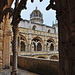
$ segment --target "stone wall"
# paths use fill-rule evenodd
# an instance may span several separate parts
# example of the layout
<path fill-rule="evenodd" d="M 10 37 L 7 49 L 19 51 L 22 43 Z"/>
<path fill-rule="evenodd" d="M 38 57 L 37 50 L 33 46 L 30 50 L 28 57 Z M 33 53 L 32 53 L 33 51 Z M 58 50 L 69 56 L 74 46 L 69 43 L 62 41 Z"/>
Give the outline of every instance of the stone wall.
<path fill-rule="evenodd" d="M 40 42 L 33 41 L 32 41 L 34 38 L 39 39 L 42 46 L 41 52 L 42 51 L 50 51 L 50 45 L 52 45 L 48 42 L 46 41 L 50 40 L 54 41 L 52 43 L 54 46 L 54 50 L 57 51 L 58 49 L 58 36 L 59 35 L 55 34 L 50 33 L 52 34 L 45 32 L 38 31 L 36 30 L 32 30 L 24 28 L 20 28 L 19 26 L 19 54 L 20 56 L 22 51 L 21 50 L 21 41 L 25 44 L 25 52 L 28 51 L 26 52 L 31 52 L 29 51 L 34 52 L 34 47 L 33 42 L 34 42 L 37 48 L 37 44 Z M 21 38 L 22 38 L 23 39 L 21 39 Z M 47 45 L 47 43 L 48 43 L 48 44 Z"/>
<path fill-rule="evenodd" d="M 34 25 L 36 26 L 35 30 L 46 32 L 48 32 L 49 28 L 50 29 L 50 33 L 53 33 L 54 34 L 55 29 L 53 27 L 45 25 L 45 24 L 38 23 L 34 23 L 30 21 L 26 20 L 22 20 L 24 21 L 20 21 L 19 26 L 20 27 L 27 28 L 28 29 L 32 29 Z"/>
<path fill-rule="evenodd" d="M 59 63 L 56 59 L 56 61 L 47 60 L 41 59 L 37 58 L 39 59 L 25 57 L 20 57 L 19 55 L 18 60 L 18 66 L 23 69 L 31 71 L 42 75 L 58 75 L 58 69 Z M 12 65 L 12 60 L 13 60 L 11 55 L 11 63 Z"/>
<path fill-rule="evenodd" d="M 10 66 L 10 51 L 11 37 L 11 28 L 9 16 L 9 12 L 6 17 L 3 18 L 3 22 L 1 22 L 0 27 L 1 27 L 0 30 L 0 69 L 2 69 L 3 67 L 3 69 L 11 67 Z"/>

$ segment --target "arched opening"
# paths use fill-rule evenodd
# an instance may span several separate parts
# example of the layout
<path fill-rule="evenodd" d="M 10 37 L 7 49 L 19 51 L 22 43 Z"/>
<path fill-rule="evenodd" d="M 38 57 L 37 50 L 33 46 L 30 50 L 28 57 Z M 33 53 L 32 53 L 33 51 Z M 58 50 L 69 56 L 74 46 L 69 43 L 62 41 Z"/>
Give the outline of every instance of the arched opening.
<path fill-rule="evenodd" d="M 50 33 L 50 29 L 49 28 L 48 33 Z"/>
<path fill-rule="evenodd" d="M 40 56 L 36 58 L 40 58 L 45 59 L 45 57 L 41 56 Z"/>
<path fill-rule="evenodd" d="M 27 41 L 25 37 L 26 36 L 23 36 L 20 32 L 19 35 L 19 42 L 20 48 L 19 48 L 21 52 L 28 51 L 26 50 L 27 48 Z"/>
<path fill-rule="evenodd" d="M 37 46 L 37 51 L 42 51 L 42 48 L 41 43 L 38 43 Z"/>
<path fill-rule="evenodd" d="M 36 37 L 31 40 L 36 42 L 41 41 Z"/>
<path fill-rule="evenodd" d="M 32 41 L 34 45 L 34 51 L 42 51 L 41 39 L 40 41 L 41 38 L 36 37 L 32 39 Z"/>
<path fill-rule="evenodd" d="M 52 43 L 50 46 L 50 51 L 54 51 L 54 45 Z"/>
<path fill-rule="evenodd" d="M 54 51 L 54 40 L 51 38 L 47 40 L 47 46 L 49 47 L 49 51 Z"/>
<path fill-rule="evenodd" d="M 58 60 L 58 58 L 55 54 L 54 56 L 50 57 L 50 59 L 53 59 Z"/>
<path fill-rule="evenodd" d="M 32 30 L 35 30 L 36 28 L 35 24 L 32 28 Z"/>
<path fill-rule="evenodd" d="M 25 51 L 25 43 L 21 41 L 21 51 Z"/>

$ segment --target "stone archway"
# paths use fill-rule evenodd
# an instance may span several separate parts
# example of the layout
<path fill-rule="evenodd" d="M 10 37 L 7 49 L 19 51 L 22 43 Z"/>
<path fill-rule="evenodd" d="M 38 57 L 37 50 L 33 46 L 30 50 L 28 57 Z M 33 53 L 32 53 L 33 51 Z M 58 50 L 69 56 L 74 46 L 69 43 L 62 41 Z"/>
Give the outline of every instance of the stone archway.
<path fill-rule="evenodd" d="M 43 41 L 41 37 L 37 36 L 35 38 L 34 36 L 32 40 L 34 39 L 37 41 L 41 41 L 39 42 L 43 43 Z M 36 40 L 37 38 L 38 40 Z"/>
<path fill-rule="evenodd" d="M 34 51 L 38 51 L 36 49 L 36 45 L 34 41 L 33 43 L 34 47 Z"/>
<path fill-rule="evenodd" d="M 40 56 L 36 57 L 39 58 L 46 59 L 44 56 Z"/>
<path fill-rule="evenodd" d="M 27 44 L 27 40 L 26 37 L 21 34 L 19 34 L 19 39 L 20 37 L 19 41 L 22 40 L 26 41 L 25 42 L 25 44 Z"/>
<path fill-rule="evenodd" d="M 53 42 L 51 43 L 55 44 L 55 40 L 52 38 L 50 38 L 46 41 L 49 42 Z"/>
<path fill-rule="evenodd" d="M 19 50 L 19 54 L 20 56 L 21 52 L 23 52 L 27 51 L 27 41 L 26 37 L 21 34 L 19 34 L 19 48 L 18 46 Z"/>
<path fill-rule="evenodd" d="M 59 60 L 58 56 L 56 55 L 52 55 L 50 58 L 50 59 Z"/>
<path fill-rule="evenodd" d="M 54 39 L 50 38 L 46 41 L 48 42 L 46 43 L 48 51 L 54 51 L 55 47 L 55 43 Z"/>
<path fill-rule="evenodd" d="M 34 37 L 32 40 L 32 42 L 34 46 L 34 51 L 42 51 L 42 42 L 43 42 L 41 38 L 39 37 Z"/>

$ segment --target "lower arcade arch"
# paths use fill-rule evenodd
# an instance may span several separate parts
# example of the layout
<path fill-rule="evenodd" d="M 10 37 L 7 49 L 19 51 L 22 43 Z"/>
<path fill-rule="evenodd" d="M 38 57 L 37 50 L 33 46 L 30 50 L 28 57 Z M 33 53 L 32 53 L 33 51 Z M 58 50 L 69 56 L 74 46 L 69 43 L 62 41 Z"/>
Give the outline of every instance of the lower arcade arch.
<path fill-rule="evenodd" d="M 58 56 L 56 55 L 54 55 L 50 57 L 50 59 L 59 60 Z"/>
<path fill-rule="evenodd" d="M 48 47 L 50 51 L 54 51 L 54 45 L 55 43 L 53 39 L 51 38 L 47 40 L 47 47 Z"/>
<path fill-rule="evenodd" d="M 36 58 L 40 58 L 45 59 L 47 58 L 43 56 L 39 56 Z"/>

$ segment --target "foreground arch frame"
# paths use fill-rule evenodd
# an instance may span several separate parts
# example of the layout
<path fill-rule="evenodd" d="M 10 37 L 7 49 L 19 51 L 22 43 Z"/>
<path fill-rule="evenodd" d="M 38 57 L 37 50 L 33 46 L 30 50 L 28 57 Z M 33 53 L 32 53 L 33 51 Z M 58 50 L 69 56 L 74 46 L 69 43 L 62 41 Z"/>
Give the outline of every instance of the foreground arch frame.
<path fill-rule="evenodd" d="M 74 47 L 75 43 L 75 26 L 74 28 L 75 24 L 75 16 L 74 11 L 75 9 L 73 9 L 75 6 L 75 4 L 73 4 L 74 2 L 73 1 L 75 0 L 65 0 L 67 1 L 63 0 L 51 0 L 49 6 L 48 5 L 47 9 L 53 8 L 52 9 L 56 10 L 56 15 L 58 20 L 58 24 L 59 30 L 58 28 L 59 36 L 59 75 L 74 75 L 75 71 L 74 73 L 75 69 L 74 71 L 75 61 L 75 54 L 74 56 L 75 50 L 74 52 L 75 46 Z M 55 4 L 52 3 L 55 2 Z"/>
<path fill-rule="evenodd" d="M 75 47 L 75 13 L 74 15 L 75 11 L 75 6 L 74 2 L 75 2 L 74 0 L 65 0 L 67 1 L 63 0 L 50 0 L 50 3 L 46 9 L 49 10 L 51 8 L 55 10 L 56 10 L 56 16 L 58 21 L 58 25 L 59 29 L 58 28 L 59 38 L 59 75 L 74 75 L 75 73 L 75 54 L 74 56 L 75 50 L 74 51 Z M 54 3 L 55 1 L 55 5 Z"/>
<path fill-rule="evenodd" d="M 58 34 L 59 38 L 58 37 L 59 41 L 59 75 L 74 75 L 75 73 L 75 63 L 74 65 L 75 61 L 75 54 L 74 56 L 75 50 L 74 51 L 75 47 L 74 44 L 75 46 L 75 26 L 74 28 L 75 24 L 75 13 L 74 15 L 75 11 L 75 4 L 74 3 L 75 1 L 71 0 L 65 0 L 67 1 L 63 0 L 50 0 L 50 3 L 48 7 L 46 8 L 47 10 L 51 8 L 55 10 L 56 10 L 56 16 L 58 20 L 58 29 L 59 27 L 58 31 L 59 35 Z M 55 5 L 54 3 L 55 1 Z"/>
<path fill-rule="evenodd" d="M 59 30 L 58 29 L 59 33 L 59 60 L 60 58 L 59 63 L 59 69 L 60 67 L 59 71 L 59 75 L 74 75 L 75 73 L 75 49 L 74 51 L 75 47 L 75 1 L 73 0 L 65 0 L 67 1 L 63 0 L 51 0 L 49 6 L 48 5 L 47 10 L 51 8 L 57 11 L 56 14 L 58 15 L 56 15 L 58 20 L 58 24 Z M 18 25 L 13 22 L 14 27 L 12 28 L 15 29 L 14 33 L 16 31 L 17 27 L 14 26 Z M 14 20 L 16 19 L 17 21 L 18 17 L 17 19 L 15 14 L 14 17 L 15 15 Z M 25 1 L 25 6 L 26 4 L 25 0 L 22 0 L 24 4 Z M 35 0 L 31 0 L 32 2 Z M 52 3 L 55 2 L 55 4 Z M 1 8 L 0 10 L 2 11 Z M 6 0 L 2 0 L 4 1 Z M 19 0 L 15 0 L 17 1 Z M 41 1 L 43 0 L 39 0 Z M 19 12 L 18 14 L 20 14 Z M 20 19 L 19 20 L 20 22 Z"/>

